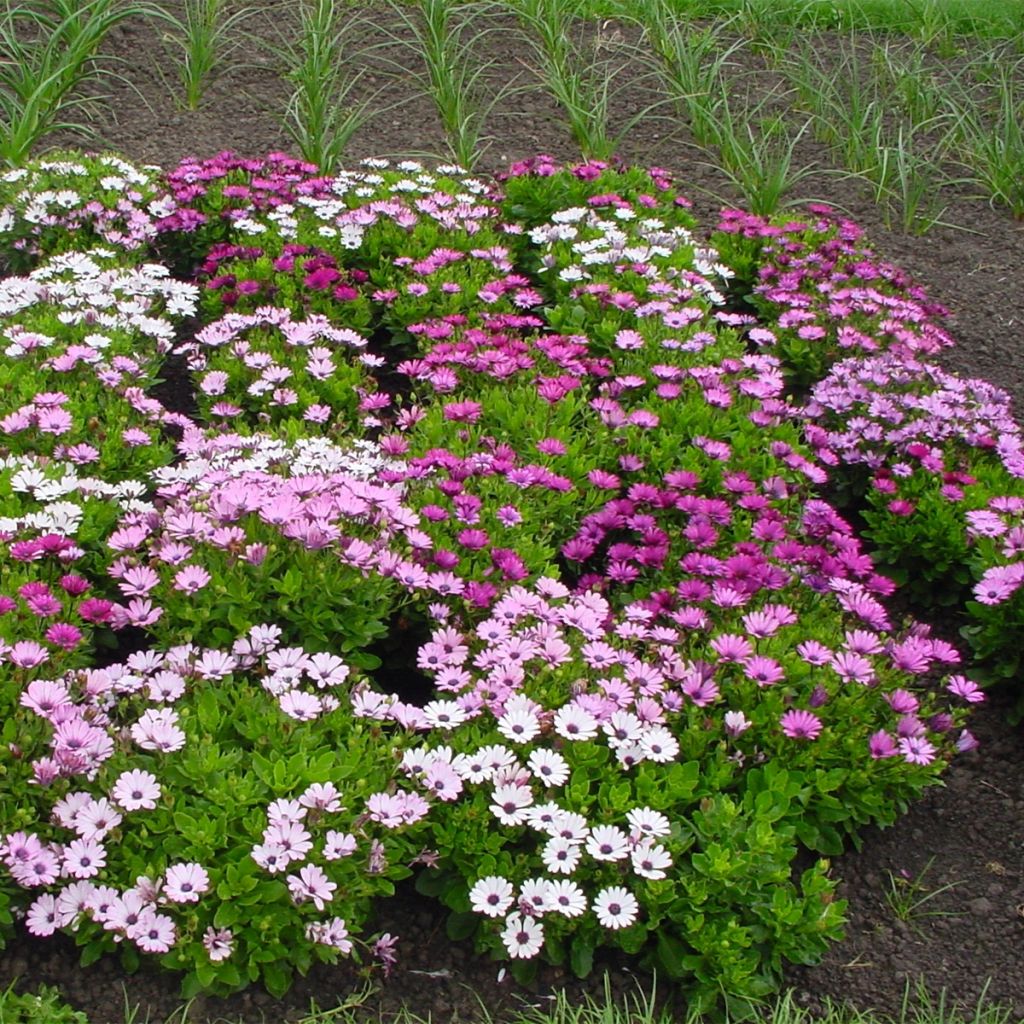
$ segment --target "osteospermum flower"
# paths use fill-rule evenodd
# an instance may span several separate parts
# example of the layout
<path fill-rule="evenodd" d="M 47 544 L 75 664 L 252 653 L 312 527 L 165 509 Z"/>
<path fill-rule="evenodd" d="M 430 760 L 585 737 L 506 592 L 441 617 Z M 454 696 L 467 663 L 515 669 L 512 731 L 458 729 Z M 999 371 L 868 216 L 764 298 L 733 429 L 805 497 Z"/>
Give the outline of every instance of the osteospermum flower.
<path fill-rule="evenodd" d="M 173 578 L 173 589 L 190 594 L 195 593 L 204 587 L 211 579 L 210 575 L 202 566 L 188 565 L 179 570 Z"/>
<path fill-rule="evenodd" d="M 666 763 L 675 759 L 679 753 L 679 744 L 675 737 L 665 726 L 654 726 L 645 730 L 639 738 L 639 745 L 646 758 L 657 763 Z"/>
<path fill-rule="evenodd" d="M 641 808 L 635 808 L 627 813 L 627 819 L 633 831 L 641 836 L 651 838 L 668 836 L 672 828 L 669 819 L 663 814 L 648 807 Z"/>
<path fill-rule="evenodd" d="M 174 903 L 187 903 L 198 902 L 201 894 L 209 889 L 210 881 L 207 872 L 198 863 L 191 862 L 173 865 L 167 869 L 163 889 L 164 896 Z"/>
<path fill-rule="evenodd" d="M 502 824 L 512 826 L 524 823 L 527 817 L 527 809 L 533 802 L 533 795 L 529 787 L 505 784 L 495 787 L 490 808 L 492 812 Z"/>
<path fill-rule="evenodd" d="M 27 929 L 31 934 L 40 937 L 47 937 L 53 934 L 63 924 L 58 913 L 56 897 L 49 893 L 45 893 L 37 897 L 28 910 L 25 921 Z"/>
<path fill-rule="evenodd" d="M 548 897 L 551 912 L 559 913 L 566 917 L 572 918 L 580 916 L 587 910 L 587 900 L 585 894 L 578 884 L 567 878 L 549 882 Z"/>
<path fill-rule="evenodd" d="M 347 923 L 341 918 L 337 916 L 323 922 L 311 922 L 306 929 L 306 937 L 311 941 L 334 948 L 347 955 L 352 949 L 352 942 L 348 937 Z"/>
<path fill-rule="evenodd" d="M 106 850 L 99 842 L 93 839 L 72 840 L 64 850 L 63 865 L 65 872 L 75 879 L 87 879 L 96 876 L 106 863 Z"/>
<path fill-rule="evenodd" d="M 512 905 L 514 898 L 514 887 L 506 878 L 499 876 L 488 876 L 477 881 L 470 890 L 469 895 L 471 906 L 474 911 L 492 917 L 502 917 Z"/>
<path fill-rule="evenodd" d="M 920 765 L 928 765 L 935 759 L 936 749 L 932 743 L 922 736 L 909 736 L 900 738 L 898 743 L 899 751 L 908 763 Z"/>
<path fill-rule="evenodd" d="M 536 955 L 544 944 L 544 932 L 543 925 L 533 917 L 514 912 L 506 918 L 506 925 L 500 936 L 510 957 L 514 959 L 528 959 Z"/>
<path fill-rule="evenodd" d="M 181 749 L 185 744 L 187 735 L 177 726 L 178 714 L 173 708 L 149 708 L 131 728 L 131 736 L 142 749 L 167 753 Z"/>
<path fill-rule="evenodd" d="M 614 930 L 628 927 L 636 921 L 640 907 L 634 895 L 623 887 L 613 886 L 600 891 L 593 903 L 594 912 L 602 926 Z"/>
<path fill-rule="evenodd" d="M 216 929 L 210 925 L 204 934 L 202 941 L 209 957 L 212 962 L 219 962 L 230 956 L 234 947 L 233 934 L 230 929 Z"/>
<path fill-rule="evenodd" d="M 590 713 L 575 705 L 564 705 L 555 714 L 553 724 L 557 734 L 568 740 L 581 741 L 593 739 L 598 734 L 598 724 L 596 720 Z"/>
<path fill-rule="evenodd" d="M 172 919 L 147 908 L 139 917 L 138 921 L 127 929 L 127 934 L 144 952 L 159 953 L 167 952 L 174 944 L 176 937 L 175 925 Z"/>
<path fill-rule="evenodd" d="M 538 781 L 547 786 L 554 787 L 562 786 L 569 778 L 569 767 L 567 762 L 561 754 L 544 748 L 538 748 L 531 752 L 527 761 L 530 772 Z"/>
<path fill-rule="evenodd" d="M 102 798 L 97 800 L 91 800 L 76 813 L 74 821 L 74 826 L 83 839 L 90 839 L 101 840 L 122 821 L 122 816 L 108 800 Z"/>
<path fill-rule="evenodd" d="M 332 881 L 321 868 L 316 865 L 309 864 L 300 869 L 298 875 L 287 876 L 287 883 L 292 895 L 294 902 L 299 903 L 307 901 L 312 901 L 317 910 L 323 910 L 326 903 L 332 900 L 334 892 L 337 888 L 337 884 Z"/>
<path fill-rule="evenodd" d="M 158 780 L 150 772 L 134 769 L 122 773 L 116 781 L 111 791 L 111 798 L 126 811 L 133 811 L 141 809 L 154 809 L 162 793 Z"/>
<path fill-rule="evenodd" d="M 546 869 L 554 874 L 570 874 L 574 871 L 582 856 L 582 849 L 580 843 L 571 841 L 560 836 L 554 836 L 548 840 L 541 852 L 542 860 Z"/>
<path fill-rule="evenodd" d="M 621 860 L 629 856 L 629 843 L 628 836 L 620 829 L 614 826 L 598 826 L 593 828 L 586 842 L 586 852 L 597 861 L 612 861 Z"/>
<path fill-rule="evenodd" d="M 652 879 L 662 879 L 666 877 L 668 868 L 672 866 L 672 857 L 664 847 L 649 840 L 645 839 L 634 847 L 630 854 L 634 872 L 642 877 Z"/>
<path fill-rule="evenodd" d="M 787 711 L 781 716 L 780 721 L 783 733 L 790 738 L 799 739 L 815 739 L 822 732 L 822 722 L 813 713 L 803 710 L 792 709 Z"/>

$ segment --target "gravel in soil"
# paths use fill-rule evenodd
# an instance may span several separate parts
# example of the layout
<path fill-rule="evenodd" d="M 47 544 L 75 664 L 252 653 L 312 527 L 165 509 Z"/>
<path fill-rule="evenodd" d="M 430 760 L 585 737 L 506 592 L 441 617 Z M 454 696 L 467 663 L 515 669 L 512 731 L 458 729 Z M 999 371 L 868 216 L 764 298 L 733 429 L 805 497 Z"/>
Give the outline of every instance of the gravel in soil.
<path fill-rule="evenodd" d="M 860 847 L 834 860 L 833 869 L 849 904 L 847 936 L 815 967 L 793 967 L 785 975 L 800 1004 L 819 1009 L 827 1001 L 847 1001 L 858 1009 L 898 1014 L 908 984 L 973 1004 L 983 992 L 1024 1021 L 1024 733 L 1006 724 L 1008 703 L 997 698 L 979 711 L 972 726 L 982 748 L 959 759 L 944 779 L 889 830 L 865 830 Z M 906 270 L 951 312 L 947 325 L 959 343 L 943 360 L 953 372 L 987 379 L 1010 391 L 1019 410 L 1024 394 L 1024 224 L 951 187 L 942 226 L 919 238 L 890 231 L 861 183 L 825 172 L 832 165 L 825 149 L 806 138 L 797 147 L 794 163 L 822 169 L 800 183 L 800 197 L 828 200 L 864 227 L 877 253 Z M 247 63 L 229 69 L 212 85 L 199 112 L 176 107 L 174 70 L 156 29 L 144 22 L 128 22 L 114 32 L 104 48 L 120 77 L 104 83 L 106 116 L 96 124 L 103 144 L 135 162 L 172 167 L 185 155 L 208 156 L 227 148 L 252 156 L 293 148 L 279 121 L 289 96 L 272 58 L 249 42 L 234 57 Z M 526 1003 L 543 1006 L 556 989 L 601 995 L 600 971 L 583 982 L 546 967 L 530 990 L 521 988 L 465 945 L 446 940 L 443 915 L 407 889 L 382 909 L 381 928 L 401 936 L 399 968 L 364 1003 L 368 1017 L 405 1006 L 436 1021 L 478 1019 L 481 1005 L 494 1015 Z M 353 68 L 364 72 L 353 99 L 372 99 L 376 115 L 351 141 L 348 163 L 368 156 L 449 160 L 437 111 L 408 75 L 394 74 L 394 63 L 415 70 L 416 62 L 393 34 L 401 31 L 393 15 L 377 14 L 361 23 L 354 37 Z M 179 1006 L 176 977 L 145 969 L 127 977 L 113 958 L 82 969 L 70 938 L 39 941 L 20 935 L 0 955 L 0 988 L 19 976 L 26 984 L 52 983 L 95 1024 L 124 1021 L 126 1006 L 140 1006 L 139 1019 L 163 1020 Z M 629 162 L 667 167 L 694 201 L 696 214 L 710 228 L 720 206 L 743 203 L 665 107 L 635 124 L 623 138 L 618 154 Z M 540 151 L 568 161 L 579 157 L 551 99 L 535 89 L 513 95 L 487 119 L 491 144 L 478 170 L 490 173 Z M 312 999 L 323 1009 L 354 996 L 363 984 L 349 965 L 316 968 L 280 1002 L 255 989 L 226 1000 L 202 998 L 191 1006 L 189 1020 L 294 1021 L 308 1013 Z M 612 120 L 618 127 L 659 99 L 642 52 L 627 49 L 639 39 L 630 26 L 606 24 L 599 29 L 602 46 L 631 61 L 615 75 Z M 529 66 L 521 28 L 500 17 L 481 57 L 493 58 L 490 87 L 539 85 Z M 276 0 L 246 26 L 256 39 L 275 41 L 290 32 L 295 5 Z M 780 74 L 748 50 L 739 73 L 752 97 L 779 95 Z M 825 34 L 810 41 L 818 61 L 839 63 L 842 39 Z M 615 993 L 630 994 L 639 979 L 623 963 L 607 961 Z M 49 141 L 82 146 L 80 139 L 63 136 Z"/>

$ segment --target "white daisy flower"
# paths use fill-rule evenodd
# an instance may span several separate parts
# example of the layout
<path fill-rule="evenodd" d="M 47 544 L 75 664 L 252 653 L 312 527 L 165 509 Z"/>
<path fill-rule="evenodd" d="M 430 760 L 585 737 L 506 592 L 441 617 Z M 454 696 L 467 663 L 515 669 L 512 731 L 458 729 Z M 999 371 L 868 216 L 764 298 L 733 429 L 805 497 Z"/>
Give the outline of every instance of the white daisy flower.
<path fill-rule="evenodd" d="M 534 918 L 517 913 L 510 914 L 506 921 L 506 926 L 501 937 L 509 956 L 514 959 L 529 959 L 536 955 L 544 944 L 544 932 L 542 924 Z"/>
<path fill-rule="evenodd" d="M 613 886 L 600 891 L 594 901 L 593 909 L 601 925 L 612 930 L 616 930 L 628 927 L 636 921 L 639 909 L 638 900 L 626 889 L 619 886 Z"/>
<path fill-rule="evenodd" d="M 514 888 L 508 880 L 500 876 L 488 876 L 477 881 L 470 891 L 469 896 L 472 908 L 475 912 L 484 914 L 490 917 L 501 917 L 511 906 L 514 899 Z"/>

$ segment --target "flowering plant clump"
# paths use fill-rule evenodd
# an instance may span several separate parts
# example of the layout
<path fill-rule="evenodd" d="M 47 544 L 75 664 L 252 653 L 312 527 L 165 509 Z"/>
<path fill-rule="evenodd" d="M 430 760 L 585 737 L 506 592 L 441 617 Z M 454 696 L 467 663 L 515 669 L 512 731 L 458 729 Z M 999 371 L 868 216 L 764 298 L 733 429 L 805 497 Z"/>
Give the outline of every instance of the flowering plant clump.
<path fill-rule="evenodd" d="M 1004 494 L 1024 490 L 1024 456 L 1021 433 L 1011 413 L 1009 395 L 985 382 L 960 378 L 932 365 L 886 356 L 842 360 L 815 388 L 804 413 L 825 431 L 810 431 L 825 457 L 863 468 L 870 474 L 866 489 L 868 536 L 882 557 L 926 590 L 946 589 L 950 600 L 957 596 L 954 584 L 969 583 L 967 556 L 969 539 L 964 513 L 984 505 L 993 492 Z"/>
<path fill-rule="evenodd" d="M 188 273 L 195 269 L 191 259 L 200 262 L 206 258 L 212 247 L 230 238 L 232 225 L 257 210 L 271 210 L 294 199 L 298 195 L 314 196 L 324 194 L 327 180 L 318 174 L 316 167 L 280 153 L 272 153 L 263 159 L 247 159 L 227 151 L 206 160 L 187 158 L 165 176 L 166 190 L 158 196 L 152 209 L 159 231 L 187 236 L 176 240 L 176 252 L 171 257 L 183 263 Z"/>
<path fill-rule="evenodd" d="M 808 211 L 815 215 L 811 221 L 776 222 L 740 211 L 725 211 L 713 240 L 726 261 L 739 268 L 740 279 L 749 292 L 746 297 L 766 322 L 750 328 L 749 339 L 758 346 L 775 346 L 783 360 L 790 383 L 803 389 L 822 378 L 832 364 L 846 355 L 891 352 L 900 358 L 930 356 L 953 344 L 951 336 L 935 321 L 947 311 L 929 300 L 903 271 L 879 260 L 862 242 L 863 230 L 824 205 L 812 205 Z"/>
<path fill-rule="evenodd" d="M 312 433 L 317 425 L 351 434 L 359 433 L 361 414 L 379 408 L 376 382 L 367 369 L 376 364 L 375 357 L 365 354 L 367 340 L 351 329 L 335 327 L 322 313 L 295 322 L 289 310 L 264 305 L 251 315 L 235 313 L 209 323 L 175 351 L 185 356 L 196 381 L 199 412 L 208 422 L 238 424 L 239 419 L 254 426 L 294 427 Z"/>
<path fill-rule="evenodd" d="M 254 313 L 258 307 L 277 303 L 290 309 L 338 318 L 340 305 L 344 303 L 344 322 L 354 329 L 365 329 L 371 318 L 368 300 L 358 287 L 368 279 L 364 271 L 347 272 L 338 269 L 337 260 L 323 249 L 292 243 L 281 243 L 280 254 L 271 259 L 260 246 L 217 245 L 213 247 L 199 270 L 204 289 L 203 302 L 204 320 L 213 320 L 223 312 Z"/>
<path fill-rule="evenodd" d="M 988 673 L 998 681 L 1011 681 L 1019 678 L 1020 651 L 1015 639 L 1024 624 L 1024 601 L 1019 591 L 1024 579 L 1024 566 L 1021 559 L 1024 547 L 1024 496 L 1018 486 L 1013 493 L 998 493 L 989 499 L 987 507 L 966 511 L 965 516 L 970 547 L 967 559 L 975 581 L 966 607 L 972 621 L 961 631 L 977 657 L 982 660 Z M 1018 698 L 1014 714 L 1016 721 L 1024 719 L 1024 694 Z"/>
<path fill-rule="evenodd" d="M 281 646 L 279 628 L 261 623 L 225 651 L 186 645 L 134 655 L 125 663 L 33 681 L 19 693 L 9 686 L 4 692 L 4 719 L 23 743 L 0 802 L 5 821 L 24 826 L 5 835 L 3 859 L 8 873 L 30 898 L 25 922 L 32 933 L 43 937 L 63 928 L 75 934 L 86 962 L 120 947 L 129 966 L 143 953 L 160 955 L 165 966 L 190 972 L 189 988 L 229 991 L 260 977 L 276 993 L 286 990 L 293 968 L 305 973 L 313 962 L 348 954 L 375 898 L 390 894 L 420 853 L 418 823 L 428 811 L 427 799 L 410 795 L 400 803 L 389 794 L 406 732 L 382 730 L 360 714 L 361 705 L 348 694 L 349 667 L 336 655 Z"/>
<path fill-rule="evenodd" d="M 752 303 L 767 319 L 747 330 L 750 343 L 778 352 L 787 380 L 810 395 L 798 414 L 807 421 L 803 434 L 829 469 L 832 491 L 846 497 L 866 523 L 865 535 L 877 559 L 924 606 L 939 602 L 957 607 L 969 620 L 961 631 L 977 658 L 979 679 L 996 681 L 1015 679 L 1018 657 L 1011 623 L 1015 614 L 1003 593 L 1007 569 L 993 547 L 979 544 L 972 517 L 1011 507 L 1024 495 L 1021 433 L 1005 393 L 983 381 L 962 379 L 926 361 L 953 341 L 938 322 L 944 312 L 899 270 L 879 261 L 862 242 L 860 228 L 839 219 L 827 208 L 815 206 L 816 222 L 769 221 L 738 211 L 726 211 L 714 240 L 735 266 Z"/>
<path fill-rule="evenodd" d="M 108 476 L 129 477 L 170 461 L 174 454 L 162 429 L 184 423 L 144 391 L 155 382 L 174 335 L 176 323 L 195 312 L 197 293 L 195 286 L 171 279 L 163 265 L 148 263 L 125 267 L 113 250 L 99 249 L 55 255 L 25 277 L 9 277 L 0 281 L 0 335 L 5 343 L 0 379 L 8 403 L 0 420 L 0 437 L 9 452 L 50 456 L 93 467 Z"/>
<path fill-rule="evenodd" d="M 14 568 L 0 590 L 0 773 L 0 896 L 35 935 L 74 932 L 87 961 L 116 948 L 130 967 L 145 953 L 185 975 L 184 991 L 230 992 L 258 979 L 278 993 L 316 961 L 351 955 L 390 969 L 395 939 L 362 934 L 377 902 L 419 866 L 416 885 L 450 910 L 449 931 L 528 974 L 540 956 L 586 974 L 602 946 L 621 949 L 685 982 L 698 1006 L 723 998 L 740 1009 L 773 990 L 784 961 L 812 962 L 840 932 L 844 909 L 828 859 L 865 823 L 889 823 L 956 756 L 975 747 L 966 712 L 983 697 L 954 650 L 919 623 L 895 620 L 884 603 L 896 588 L 821 489 L 866 464 L 875 475 L 913 458 L 945 488 L 971 458 L 1014 454 L 1006 411 L 979 385 L 947 415 L 957 384 L 914 360 L 946 343 L 925 297 L 859 247 L 856 229 L 824 218 L 783 227 L 731 214 L 710 249 L 666 172 L 531 159 L 492 185 L 453 169 L 373 161 L 330 178 L 280 154 L 250 161 L 225 153 L 169 172 L 166 192 L 147 205 L 159 232 L 150 250 L 58 255 L 28 276 L 0 282 L 7 406 L 1 410 L 0 543 Z M 1011 597 L 1020 507 L 980 490 L 964 506 L 967 553 L 991 595 Z M 148 393 L 171 349 L 186 360 L 196 415 L 169 412 Z M 826 371 L 848 347 L 890 360 L 835 373 L 803 404 L 786 385 Z M 873 429 L 894 408 L 913 437 Z M 151 262 L 157 254 L 203 290 Z M 199 301 L 199 322 L 175 331 Z"/>
<path fill-rule="evenodd" d="M 19 273 L 30 270 L 45 257 L 102 243 L 130 252 L 147 248 L 156 238 L 156 229 L 149 205 L 157 197 L 160 169 L 155 167 L 137 168 L 114 155 L 54 154 L 0 174 L 0 245 L 8 272 Z"/>

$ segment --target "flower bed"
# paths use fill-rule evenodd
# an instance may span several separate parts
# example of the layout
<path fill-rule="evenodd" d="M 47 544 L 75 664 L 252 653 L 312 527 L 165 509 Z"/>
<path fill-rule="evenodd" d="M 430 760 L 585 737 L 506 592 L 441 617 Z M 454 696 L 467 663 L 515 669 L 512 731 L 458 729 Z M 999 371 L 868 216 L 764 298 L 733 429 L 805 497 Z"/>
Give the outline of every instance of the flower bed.
<path fill-rule="evenodd" d="M 941 440 L 921 416 L 897 439 L 867 420 L 927 407 L 904 396 L 971 392 L 916 360 L 948 342 L 923 296 L 857 244 L 856 229 L 819 209 L 806 224 L 727 215 L 709 248 L 665 172 L 528 161 L 492 186 L 452 169 L 370 163 L 331 179 L 278 154 L 257 162 L 222 154 L 161 176 L 117 165 L 136 193 L 111 188 L 108 163 L 66 159 L 0 178 L 0 229 L 26 274 L 0 283 L 5 383 L 0 529 L 8 565 L 0 606 L 4 727 L 0 899 L 38 935 L 72 931 L 87 961 L 117 949 L 129 967 L 147 953 L 184 974 L 183 991 L 229 992 L 257 980 L 278 993 L 315 961 L 353 955 L 388 972 L 394 939 L 364 932 L 375 905 L 405 876 L 450 908 L 449 930 L 526 974 L 541 955 L 585 974 L 601 946 L 621 949 L 685 982 L 698 1003 L 743 1002 L 773 991 L 783 962 L 812 962 L 841 931 L 843 911 L 827 861 L 866 822 L 888 823 L 972 741 L 965 713 L 982 696 L 953 649 L 918 623 L 894 621 L 883 600 L 895 591 L 824 490 L 856 492 L 868 464 L 872 538 L 891 562 L 908 543 L 893 524 L 933 528 L 898 488 L 921 465 L 940 490 L 975 487 L 963 520 L 936 521 L 936 529 L 963 533 L 962 562 L 987 586 L 994 563 L 1016 558 L 1014 524 L 999 549 L 978 510 L 1018 515 L 1015 446 L 1000 441 L 1001 476 L 986 479 L 964 459 L 994 459 L 983 423 L 1010 432 L 991 394 L 945 418 Z M 171 348 L 187 361 L 199 414 L 168 410 L 146 393 Z M 874 386 L 845 395 L 827 376 Z"/>

